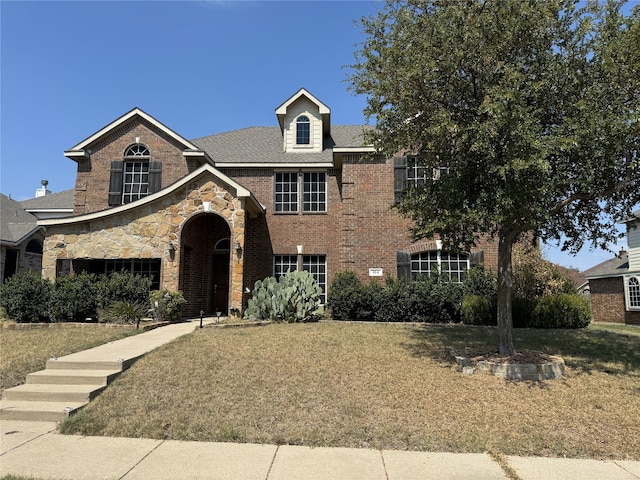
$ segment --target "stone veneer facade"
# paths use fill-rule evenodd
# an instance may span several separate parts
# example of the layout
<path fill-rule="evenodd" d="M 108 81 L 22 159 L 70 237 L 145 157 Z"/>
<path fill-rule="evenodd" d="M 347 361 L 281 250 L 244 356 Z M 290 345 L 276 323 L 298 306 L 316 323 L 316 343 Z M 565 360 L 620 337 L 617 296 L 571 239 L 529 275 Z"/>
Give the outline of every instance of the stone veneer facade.
<path fill-rule="evenodd" d="M 197 215 L 219 215 L 229 226 L 232 239 L 243 248 L 245 233 L 245 211 L 244 200 L 237 199 L 222 182 L 211 179 L 211 175 L 202 175 L 189 184 L 151 202 L 114 214 L 107 212 L 103 215 L 69 224 L 48 226 L 42 262 L 43 276 L 52 280 L 56 277 L 57 260 L 66 259 L 161 258 L 161 286 L 170 290 L 179 290 L 179 276 L 181 231 L 186 222 Z M 230 262 L 230 289 L 229 308 L 241 310 L 242 302 L 244 264 L 242 255 L 232 248 Z M 202 202 L 211 202 L 211 211 L 206 213 Z M 169 241 L 175 245 L 175 253 L 169 254 Z"/>

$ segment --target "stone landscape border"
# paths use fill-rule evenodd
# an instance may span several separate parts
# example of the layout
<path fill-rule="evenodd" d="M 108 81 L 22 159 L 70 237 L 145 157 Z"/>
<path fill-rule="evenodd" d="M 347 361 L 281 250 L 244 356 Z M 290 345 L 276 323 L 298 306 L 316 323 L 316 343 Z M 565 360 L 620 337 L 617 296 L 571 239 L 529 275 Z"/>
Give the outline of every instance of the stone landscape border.
<path fill-rule="evenodd" d="M 466 375 L 470 375 L 478 373 L 495 376 L 509 380 L 526 381 L 539 381 L 560 378 L 565 376 L 565 363 L 562 358 L 555 356 L 548 356 L 548 361 L 541 363 L 514 363 L 485 360 L 473 362 L 470 355 L 465 355 L 452 351 L 451 353 L 461 372 Z"/>

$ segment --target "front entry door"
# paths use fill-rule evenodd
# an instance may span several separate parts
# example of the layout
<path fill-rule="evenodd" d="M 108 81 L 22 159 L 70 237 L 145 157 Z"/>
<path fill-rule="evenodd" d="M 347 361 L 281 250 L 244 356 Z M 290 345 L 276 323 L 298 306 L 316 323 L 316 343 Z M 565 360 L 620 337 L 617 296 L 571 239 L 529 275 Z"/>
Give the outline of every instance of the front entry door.
<path fill-rule="evenodd" d="M 218 311 L 219 311 L 223 317 L 228 315 L 229 280 L 229 252 L 224 253 L 217 253 L 213 255 L 213 270 L 212 275 L 213 283 L 212 300 L 213 314 Z"/>

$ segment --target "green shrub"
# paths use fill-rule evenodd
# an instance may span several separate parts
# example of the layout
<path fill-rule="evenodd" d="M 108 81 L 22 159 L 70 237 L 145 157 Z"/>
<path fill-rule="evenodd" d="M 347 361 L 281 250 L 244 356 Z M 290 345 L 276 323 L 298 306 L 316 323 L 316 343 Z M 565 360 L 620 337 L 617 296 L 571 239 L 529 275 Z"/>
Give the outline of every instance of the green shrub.
<path fill-rule="evenodd" d="M 97 288 L 98 306 L 106 310 L 112 303 L 121 301 L 136 304 L 148 305 L 151 286 L 151 279 L 124 270 L 120 272 L 113 272 L 107 275 L 101 275 L 98 281 Z"/>
<path fill-rule="evenodd" d="M 16 274 L 7 279 L 0 287 L 0 305 L 5 311 L 7 316 L 12 320 L 21 323 L 28 323 L 48 321 L 48 307 L 51 297 L 52 285 L 47 279 L 43 279 L 40 274 L 33 271 Z"/>
<path fill-rule="evenodd" d="M 255 283 L 253 294 L 244 313 L 245 318 L 257 320 L 270 320 L 280 322 L 302 322 L 316 320 L 324 312 L 320 302 L 321 289 L 311 274 L 305 271 L 295 271 L 286 273 L 277 280 L 273 277 Z"/>
<path fill-rule="evenodd" d="M 485 270 L 483 266 L 474 266 L 468 270 L 462 285 L 463 293 L 465 296 L 476 295 L 484 297 L 488 299 L 494 298 L 497 294 L 497 275 L 491 270 Z"/>
<path fill-rule="evenodd" d="M 150 293 L 151 306 L 154 312 L 155 319 L 159 321 L 177 322 L 182 318 L 182 314 L 184 307 L 187 303 L 181 292 L 174 291 L 174 292 L 164 289 L 159 290 L 155 290 Z"/>
<path fill-rule="evenodd" d="M 580 295 L 564 294 L 559 294 L 543 297 L 537 300 L 536 305 L 532 313 L 531 326 L 537 328 L 564 328 L 569 329 L 582 328 L 587 327 L 591 320 L 591 308 L 588 300 Z"/>
<path fill-rule="evenodd" d="M 69 274 L 59 275 L 55 280 L 49 307 L 49 316 L 52 322 L 64 322 L 83 321 L 87 318 L 93 317 L 97 317 L 98 298 L 97 295 L 97 276 L 83 272 L 79 274 Z"/>
<path fill-rule="evenodd" d="M 146 304 L 134 303 L 122 301 L 118 301 L 111 304 L 107 309 L 105 315 L 105 320 L 112 323 L 129 324 L 135 324 L 137 329 L 139 328 L 140 320 L 148 313 L 148 308 Z"/>
<path fill-rule="evenodd" d="M 364 287 L 361 281 L 353 271 L 347 270 L 336 274 L 330 287 L 327 299 L 327 308 L 331 310 L 332 318 L 338 320 L 353 320 L 357 318 L 360 304 L 364 296 Z"/>
<path fill-rule="evenodd" d="M 488 298 L 480 295 L 466 295 L 462 301 L 461 311 L 462 323 L 469 325 L 496 325 L 497 321 L 495 315 L 492 314 L 492 310 L 490 302 Z"/>

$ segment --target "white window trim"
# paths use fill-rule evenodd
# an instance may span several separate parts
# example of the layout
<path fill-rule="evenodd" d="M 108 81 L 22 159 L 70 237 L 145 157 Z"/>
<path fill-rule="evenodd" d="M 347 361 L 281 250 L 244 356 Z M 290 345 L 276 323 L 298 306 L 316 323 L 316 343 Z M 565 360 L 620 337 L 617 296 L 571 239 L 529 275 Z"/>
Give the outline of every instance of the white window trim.
<path fill-rule="evenodd" d="M 640 284 L 640 273 L 636 274 L 629 274 L 624 276 L 624 286 L 625 306 L 627 311 L 640 311 L 640 306 L 631 306 L 630 289 L 630 280 L 633 278 L 637 280 Z"/>

